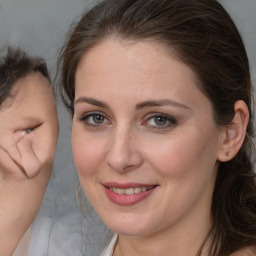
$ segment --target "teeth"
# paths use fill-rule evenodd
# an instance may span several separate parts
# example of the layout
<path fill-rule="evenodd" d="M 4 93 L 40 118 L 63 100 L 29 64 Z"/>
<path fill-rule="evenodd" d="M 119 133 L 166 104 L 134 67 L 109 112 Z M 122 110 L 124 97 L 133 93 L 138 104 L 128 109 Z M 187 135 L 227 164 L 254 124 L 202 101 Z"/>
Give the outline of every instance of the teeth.
<path fill-rule="evenodd" d="M 120 188 L 117 188 L 116 190 L 117 192 L 116 193 L 120 194 L 124 194 L 125 193 L 124 189 Z"/>
<path fill-rule="evenodd" d="M 143 192 L 144 192 L 153 188 L 155 186 L 151 186 L 149 187 L 143 187 L 129 188 L 125 189 L 121 188 L 110 187 L 110 190 L 118 194 L 125 195 L 123 194 L 127 195 L 131 195 L 136 194 Z"/>
<path fill-rule="evenodd" d="M 139 188 L 134 188 L 134 193 L 136 194 L 141 192 L 142 190 L 142 188 L 141 188 L 137 187 Z M 144 188 L 145 188 L 145 187 L 144 186 Z"/>
<path fill-rule="evenodd" d="M 133 188 L 127 188 L 129 189 L 125 189 L 125 191 L 124 191 L 126 195 L 130 195 L 135 194 L 135 189 Z"/>

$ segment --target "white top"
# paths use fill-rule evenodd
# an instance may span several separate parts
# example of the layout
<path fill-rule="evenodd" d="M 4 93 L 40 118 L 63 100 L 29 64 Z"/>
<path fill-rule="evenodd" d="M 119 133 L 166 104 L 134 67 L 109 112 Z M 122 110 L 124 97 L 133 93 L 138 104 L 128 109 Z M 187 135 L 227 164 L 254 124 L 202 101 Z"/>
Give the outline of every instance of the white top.
<path fill-rule="evenodd" d="M 111 239 L 109 243 L 108 243 L 103 251 L 100 256 L 112 256 L 114 251 L 115 246 L 118 240 L 118 235 L 116 232 Z"/>
<path fill-rule="evenodd" d="M 31 235 L 31 226 L 30 226 L 21 239 L 15 250 L 12 255 L 13 256 L 27 256 L 28 254 L 29 247 L 30 243 Z"/>

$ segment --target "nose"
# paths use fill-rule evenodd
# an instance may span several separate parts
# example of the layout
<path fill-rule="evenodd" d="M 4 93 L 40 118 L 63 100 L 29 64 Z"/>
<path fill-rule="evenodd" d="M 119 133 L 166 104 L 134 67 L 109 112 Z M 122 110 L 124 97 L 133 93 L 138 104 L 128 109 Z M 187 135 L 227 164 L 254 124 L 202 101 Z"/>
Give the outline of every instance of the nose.
<path fill-rule="evenodd" d="M 120 129 L 120 130 L 113 133 L 110 140 L 110 144 L 109 149 L 106 156 L 106 161 L 109 167 L 114 170 L 118 172 L 127 172 L 135 169 L 141 166 L 143 160 L 138 147 L 132 132 L 124 129 Z"/>

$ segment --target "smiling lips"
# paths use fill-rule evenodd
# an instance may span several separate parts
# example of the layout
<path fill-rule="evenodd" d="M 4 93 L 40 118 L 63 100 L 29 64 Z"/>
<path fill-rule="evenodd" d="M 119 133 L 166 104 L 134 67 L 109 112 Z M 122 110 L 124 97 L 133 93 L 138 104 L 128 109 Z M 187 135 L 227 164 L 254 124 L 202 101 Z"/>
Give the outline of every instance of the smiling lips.
<path fill-rule="evenodd" d="M 155 190 L 156 186 L 157 185 L 134 184 L 136 183 L 130 184 L 124 184 L 110 183 L 106 183 L 104 184 L 103 184 L 107 197 L 114 203 L 119 205 L 126 206 L 133 205 L 141 201 L 146 198 Z"/>
<path fill-rule="evenodd" d="M 155 186 L 152 186 L 148 187 L 143 187 L 127 188 L 128 189 L 111 187 L 109 189 L 113 191 L 118 194 L 123 195 L 123 194 L 128 195 L 137 194 L 143 192 L 144 192 L 153 188 Z"/>

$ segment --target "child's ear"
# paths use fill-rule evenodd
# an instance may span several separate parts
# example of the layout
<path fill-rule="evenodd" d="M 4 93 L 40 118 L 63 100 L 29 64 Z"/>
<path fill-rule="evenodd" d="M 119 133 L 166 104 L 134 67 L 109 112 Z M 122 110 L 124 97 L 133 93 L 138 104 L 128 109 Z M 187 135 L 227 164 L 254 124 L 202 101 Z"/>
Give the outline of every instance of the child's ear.
<path fill-rule="evenodd" d="M 218 160 L 222 162 L 225 162 L 231 160 L 237 153 L 241 147 L 243 143 L 246 133 L 247 126 L 249 119 L 249 113 L 248 108 L 245 102 L 241 100 L 240 100 L 235 103 L 234 108 L 234 116 L 230 124 L 226 125 L 221 132 L 223 136 L 221 136 L 221 144 L 220 149 L 218 155 Z"/>

